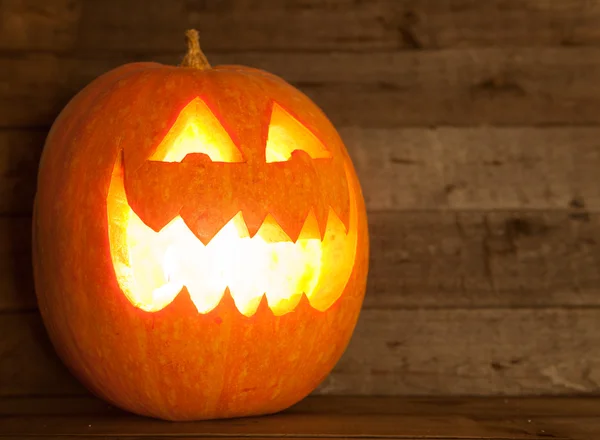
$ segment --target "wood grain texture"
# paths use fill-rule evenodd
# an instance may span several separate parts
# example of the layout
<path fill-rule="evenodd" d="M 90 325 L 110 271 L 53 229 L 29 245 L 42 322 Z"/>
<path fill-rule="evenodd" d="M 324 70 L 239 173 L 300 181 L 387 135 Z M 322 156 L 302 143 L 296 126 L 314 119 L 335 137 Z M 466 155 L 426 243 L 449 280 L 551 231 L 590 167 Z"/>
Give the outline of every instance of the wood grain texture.
<path fill-rule="evenodd" d="M 382 395 L 522 395 L 542 393 L 565 395 L 576 393 L 598 393 L 600 389 L 600 357 L 596 348 L 600 342 L 598 328 L 600 309 L 556 309 L 396 310 L 364 310 L 349 348 L 332 373 L 317 390 L 317 394 Z M 0 378 L 0 396 L 20 396 L 83 395 L 87 394 L 60 363 L 49 344 L 38 313 L 0 314 Z"/>
<path fill-rule="evenodd" d="M 507 426 L 498 427 L 495 423 L 493 427 L 483 426 L 474 432 L 473 428 L 459 431 L 459 436 L 453 434 L 452 424 L 457 422 L 452 418 L 442 421 L 443 425 L 450 425 L 449 429 L 442 428 L 444 432 L 451 432 L 450 436 L 440 436 L 438 432 L 440 423 L 433 422 L 435 429 L 427 428 L 427 425 L 418 425 L 425 429 L 416 428 L 416 436 L 403 434 L 385 436 L 385 438 L 408 440 L 511 440 L 528 439 L 547 440 L 547 433 L 551 433 L 553 439 L 562 440 L 572 440 L 576 439 L 587 440 L 598 432 L 597 419 L 587 420 L 566 420 L 570 425 L 566 436 L 558 434 L 553 434 L 554 430 L 543 429 L 530 426 L 525 428 L 527 421 L 521 420 L 512 420 L 507 422 Z M 169 434 L 168 438 L 195 440 L 217 440 L 223 438 L 234 438 L 238 439 L 249 438 L 244 435 L 225 436 L 219 434 L 214 436 L 202 434 L 195 435 L 187 432 L 180 434 Z M 98 436 L 94 434 L 90 435 L 82 434 L 75 436 L 58 437 L 54 434 L 46 435 L 35 434 L 34 436 L 18 436 L 23 440 L 56 439 L 98 440 Z M 101 438 L 113 440 L 137 440 L 148 439 L 157 440 L 165 437 L 161 436 L 156 437 L 149 433 L 138 435 L 125 435 L 111 434 Z M 306 436 L 293 435 L 300 440 L 306 440 L 318 438 L 359 438 L 369 440 L 374 440 L 383 438 L 377 435 L 372 436 L 361 434 L 356 436 L 348 435 Z M 285 435 L 279 435 L 259 436 L 253 435 L 249 437 L 260 440 L 268 440 L 274 438 L 285 438 Z M 410 423 L 410 419 L 400 418 L 398 423 Z M 570 432 L 575 432 L 579 435 L 588 435 L 575 437 L 571 436 Z M 32 421 L 44 423 L 44 420 L 36 419 Z M 430 431 L 434 433 L 432 437 L 427 435 Z M 373 423 L 379 422 L 376 418 Z M 581 431 L 589 427 L 587 431 Z M 485 429 L 482 434 L 481 429 Z M 69 422 L 68 418 L 65 423 Z"/>
<path fill-rule="evenodd" d="M 525 439 L 547 440 L 546 430 L 540 430 L 539 435 L 528 431 L 519 429 L 516 424 L 525 422 L 521 420 L 517 421 L 511 420 L 508 427 L 500 428 L 496 426 L 491 429 L 486 427 L 483 434 L 478 427 L 463 431 L 457 431 L 462 435 L 441 436 L 437 434 L 440 423 L 434 423 L 435 430 L 430 429 L 425 425 L 417 425 L 425 429 L 416 428 L 417 435 L 407 435 L 403 434 L 393 435 L 387 435 L 383 438 L 407 440 L 517 440 Z M 213 435 L 199 434 L 193 434 L 185 431 L 180 434 L 166 434 L 168 438 L 192 440 L 218 440 L 224 438 L 267 440 L 275 438 L 286 438 L 285 434 L 278 434 L 262 436 L 258 435 L 245 436 L 241 435 L 224 436 L 220 434 Z M 57 436 L 53 434 L 46 435 L 37 433 L 33 436 L 25 435 L 18 435 L 20 440 L 58 439 L 65 440 L 97 440 L 98 436 L 94 434 L 78 434 L 74 436 Z M 102 435 L 102 440 L 141 440 L 146 439 L 157 440 L 165 438 L 164 434 L 157 437 L 149 433 L 137 435 L 126 434 L 124 435 L 114 434 Z M 294 439 L 307 440 L 321 438 L 357 438 L 369 440 L 376 440 L 383 437 L 376 435 L 372 436 L 363 434 L 354 436 L 349 434 L 339 435 L 335 434 L 326 436 L 294 435 Z M 565 440 L 577 439 L 586 440 L 593 437 L 567 437 L 552 434 L 552 439 Z M 452 425 L 455 420 L 451 419 L 442 421 L 444 425 Z M 33 419 L 32 423 L 44 423 L 45 419 Z M 435 432 L 434 437 L 427 437 L 428 432 Z M 399 419 L 399 423 L 407 423 L 407 419 Z M 63 419 L 62 423 L 69 423 L 71 419 Z M 596 418 L 591 421 L 583 421 L 590 424 L 596 422 Z M 450 429 L 444 429 L 444 432 L 457 432 Z M 472 429 L 479 429 L 476 435 Z M 598 431 L 589 431 L 590 435 Z M 371 423 L 378 423 L 376 419 Z M 580 431 L 578 427 L 573 429 Z"/>
<path fill-rule="evenodd" d="M 600 306 L 600 213 L 573 210 L 552 212 L 536 211 L 508 211 L 498 212 L 474 211 L 370 212 L 369 217 L 371 244 L 370 272 L 365 307 L 375 309 L 400 308 L 443 308 Z M 33 310 L 36 306 L 31 271 L 30 219 L 26 218 L 0 218 L 0 311 Z"/>
<path fill-rule="evenodd" d="M 592 210 L 600 209 L 600 181 L 597 174 L 600 169 L 600 129 L 571 127 L 551 128 L 458 128 L 440 127 L 433 129 L 408 128 L 392 129 L 372 129 L 356 127 L 340 127 L 340 133 L 348 148 L 361 182 L 369 210 L 409 210 L 454 209 L 458 210 L 555 209 L 569 208 L 574 204 Z"/>
<path fill-rule="evenodd" d="M 543 432 L 536 424 L 523 420 L 477 421 L 459 416 L 445 417 L 410 416 L 396 415 L 392 416 L 375 414 L 346 416 L 326 413 L 306 415 L 285 412 L 261 418 L 175 423 L 166 423 L 162 421 L 130 416 L 117 418 L 83 417 L 56 417 L 0 418 L 0 429 L 8 436 L 43 436 L 43 438 L 59 436 L 83 436 L 89 438 L 100 436 L 104 438 L 142 438 L 146 437 L 161 438 L 165 437 L 201 439 L 236 438 L 253 438 L 264 440 L 271 438 L 369 438 L 428 439 L 492 439 L 504 440 L 511 439 L 544 439 Z M 565 439 L 570 437 L 552 435 L 552 438 Z"/>
<path fill-rule="evenodd" d="M 365 2 L 342 0 L 295 0 L 283 2 L 275 0 L 222 0 L 215 2 L 196 0 L 130 0 L 125 3 L 118 0 L 91 1 L 79 0 L 3 0 L 0 4 L 0 49 L 11 50 L 146 52 L 156 50 L 175 53 L 180 50 L 183 30 L 193 26 L 202 32 L 203 43 L 209 51 L 252 50 L 256 51 L 293 50 L 309 51 L 348 50 L 355 51 L 452 48 L 456 47 L 594 45 L 600 42 L 597 23 L 600 18 L 600 2 L 596 0 L 446 0 L 372 0 Z"/>
<path fill-rule="evenodd" d="M 521 126 L 570 124 L 574 125 L 599 124 L 600 90 L 597 79 L 600 75 L 600 48 L 541 48 L 537 49 L 492 49 L 381 53 L 234 53 L 208 56 L 213 64 L 233 63 L 262 68 L 279 75 L 299 87 L 319 104 L 337 126 L 386 127 L 448 125 L 460 126 L 484 124 Z M 129 56 L 114 54 L 104 57 L 93 54 L 75 55 L 59 55 L 43 53 L 2 54 L 0 61 L 0 95 L 0 127 L 48 127 L 62 108 L 75 93 L 97 76 L 121 64 L 138 60 L 152 60 L 174 64 L 180 62 L 180 57 L 155 54 Z"/>
<path fill-rule="evenodd" d="M 0 216 L 11 216 L 27 214 L 31 214 L 36 187 L 38 165 L 46 135 L 46 130 L 0 130 Z"/>
<path fill-rule="evenodd" d="M 541 419 L 555 419 L 561 417 L 593 418 L 600 417 L 600 401 L 598 397 L 548 396 L 541 397 L 453 396 L 435 396 L 415 397 L 393 396 L 347 396 L 311 395 L 287 410 L 287 413 L 308 415 L 312 414 L 365 415 L 373 414 L 419 416 L 462 416 L 478 420 L 512 419 L 521 417 Z M 122 416 L 124 412 L 91 395 L 75 396 L 24 396 L 0 398 L 0 417 L 11 416 L 25 417 L 30 416 Z"/>
<path fill-rule="evenodd" d="M 525 307 L 599 305 L 600 267 L 600 216 L 563 212 L 519 212 L 468 212 L 374 213 L 370 215 L 371 261 L 366 306 L 381 308 L 396 307 L 470 308 L 485 307 Z"/>
<path fill-rule="evenodd" d="M 557 128 L 460 128 L 440 127 L 436 128 L 374 129 L 355 127 L 340 127 L 339 131 L 347 146 L 360 179 L 369 211 L 392 210 L 431 210 L 442 209 L 465 210 L 567 209 L 575 205 L 587 210 L 600 210 L 600 183 L 597 178 L 600 167 L 600 128 L 565 127 Z M 46 134 L 45 130 L 0 129 L 0 215 L 19 215 L 31 213 L 39 159 Z"/>
<path fill-rule="evenodd" d="M 172 425 L 128 415 L 92 397 L 0 398 L 0 427 L 15 434 L 32 433 L 33 437 L 18 438 L 56 438 L 56 433 L 70 433 L 80 439 L 97 438 L 100 433 L 111 439 L 139 439 L 168 434 L 177 438 L 267 438 L 280 437 L 307 438 L 339 437 L 382 438 L 382 431 L 374 425 L 383 422 L 388 429 L 384 433 L 385 438 L 420 439 L 537 439 L 553 438 L 564 439 L 592 439 L 597 432 L 600 420 L 600 400 L 596 398 L 530 398 L 456 397 L 411 398 L 401 397 L 310 396 L 298 404 L 275 416 L 231 421 L 215 421 Z M 302 424 L 323 429 L 316 433 L 301 426 Z M 338 422 L 347 425 L 342 432 L 337 426 Z M 397 426 L 400 432 L 393 431 Z"/>
<path fill-rule="evenodd" d="M 388 310 L 364 310 L 349 348 L 332 373 L 317 391 L 322 394 L 409 395 L 468 395 L 491 394 L 509 395 L 598 393 L 600 380 L 598 375 L 600 358 L 595 348 L 600 340 L 598 329 L 599 309 L 480 309 L 476 310 L 420 310 L 416 311 Z"/>

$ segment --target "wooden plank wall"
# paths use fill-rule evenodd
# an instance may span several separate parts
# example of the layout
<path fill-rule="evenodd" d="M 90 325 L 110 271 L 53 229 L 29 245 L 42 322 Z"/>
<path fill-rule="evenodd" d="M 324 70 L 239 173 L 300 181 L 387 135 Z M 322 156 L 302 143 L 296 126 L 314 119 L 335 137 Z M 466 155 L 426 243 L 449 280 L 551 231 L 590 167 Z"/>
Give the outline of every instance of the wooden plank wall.
<path fill-rule="evenodd" d="M 85 394 L 58 361 L 48 343 L 36 309 L 30 269 L 30 215 L 38 160 L 49 125 L 68 99 L 94 77 L 122 63 L 141 59 L 177 63 L 182 53 L 184 28 L 200 28 L 203 45 L 213 64 L 238 63 L 268 69 L 298 86 L 320 104 L 339 128 L 354 159 L 363 184 L 370 216 L 372 252 L 368 297 L 355 336 L 345 356 L 317 394 L 501 395 L 598 393 L 600 389 L 600 17 L 600 0 L 91 0 L 0 0 L 0 396 Z"/>

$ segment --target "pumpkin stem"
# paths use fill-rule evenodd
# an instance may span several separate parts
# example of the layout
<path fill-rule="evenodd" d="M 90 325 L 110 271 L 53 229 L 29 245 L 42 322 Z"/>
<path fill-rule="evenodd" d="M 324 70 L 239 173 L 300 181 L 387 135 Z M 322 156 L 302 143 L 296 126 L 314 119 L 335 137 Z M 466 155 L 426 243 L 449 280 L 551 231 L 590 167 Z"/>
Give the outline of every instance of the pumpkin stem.
<path fill-rule="evenodd" d="M 187 52 L 181 64 L 182 67 L 189 67 L 201 70 L 206 70 L 212 68 L 200 47 L 199 34 L 195 29 L 186 30 Z"/>

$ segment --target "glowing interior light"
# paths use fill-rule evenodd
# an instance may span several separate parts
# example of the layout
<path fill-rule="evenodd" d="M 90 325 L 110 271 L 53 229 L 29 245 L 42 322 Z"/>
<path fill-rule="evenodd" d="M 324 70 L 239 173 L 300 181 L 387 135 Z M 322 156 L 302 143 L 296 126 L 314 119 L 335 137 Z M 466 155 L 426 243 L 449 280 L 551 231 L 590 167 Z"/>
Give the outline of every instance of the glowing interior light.
<path fill-rule="evenodd" d="M 119 287 L 134 306 L 149 312 L 161 310 L 173 301 L 182 289 L 186 288 L 199 313 L 208 313 L 217 306 L 228 288 L 239 311 L 246 316 L 254 315 L 263 295 L 267 297 L 268 306 L 276 316 L 294 310 L 304 292 L 313 308 L 324 311 L 340 297 L 348 281 L 354 264 L 357 239 L 356 201 L 350 188 L 350 214 L 349 231 L 331 208 L 322 241 L 317 220 L 312 210 L 307 217 L 298 239 L 294 243 L 269 214 L 254 237 L 250 238 L 242 212 L 238 212 L 205 246 L 191 231 L 179 215 L 157 233 L 146 225 L 129 206 L 124 187 L 122 161 L 119 155 L 113 170 L 107 201 L 110 251 Z M 243 162 L 242 155 L 209 107 L 197 97 L 182 110 L 173 126 L 151 157 L 150 161 L 179 162 L 192 153 L 202 153 L 219 162 Z M 266 161 L 273 162 L 289 160 L 294 150 L 306 151 L 311 158 L 332 157 L 317 137 L 278 105 L 274 103 L 266 148 Z"/>
<path fill-rule="evenodd" d="M 297 306 L 303 292 L 308 298 L 311 306 L 319 310 L 326 310 L 341 295 L 352 271 L 356 248 L 356 215 L 351 215 L 348 235 L 342 221 L 330 210 L 324 239 L 320 239 L 314 214 L 308 217 L 297 241 L 283 240 L 287 236 L 271 216 L 267 217 L 256 235 L 250 238 L 241 212 L 226 224 L 206 246 L 196 238 L 179 215 L 158 233 L 146 226 L 130 207 L 125 194 L 121 161 L 115 163 L 107 201 L 111 255 L 119 286 L 133 305 L 148 312 L 158 311 L 170 304 L 183 288 L 187 288 L 193 303 L 200 313 L 207 313 L 217 306 L 228 287 L 239 311 L 247 317 L 254 314 L 264 293 L 269 306 L 275 315 L 287 314 Z"/>
<path fill-rule="evenodd" d="M 286 161 L 290 159 L 293 151 L 305 151 L 312 159 L 332 157 L 330 153 L 316 136 L 297 120 L 276 103 L 274 103 L 269 127 L 266 148 L 266 163 Z"/>
<path fill-rule="evenodd" d="M 243 157 L 219 121 L 208 107 L 199 97 L 192 101 L 182 110 L 174 124 L 149 160 L 167 162 L 181 162 L 188 153 L 202 153 L 208 155 L 213 162 L 243 162 Z"/>

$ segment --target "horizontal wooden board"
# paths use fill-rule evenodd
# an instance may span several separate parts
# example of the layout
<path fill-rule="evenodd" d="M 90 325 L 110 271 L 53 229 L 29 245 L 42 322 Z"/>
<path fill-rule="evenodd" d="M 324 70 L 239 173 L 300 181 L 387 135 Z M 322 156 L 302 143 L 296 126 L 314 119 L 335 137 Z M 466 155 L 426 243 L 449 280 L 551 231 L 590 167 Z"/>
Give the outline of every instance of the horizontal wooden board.
<path fill-rule="evenodd" d="M 589 209 L 600 209 L 600 182 L 598 178 L 600 167 L 600 129 L 571 127 L 551 128 L 499 128 L 495 127 L 422 129 L 418 128 L 390 129 L 373 129 L 354 127 L 341 127 L 340 132 L 352 157 L 360 179 L 368 208 L 372 210 L 445 209 L 469 210 L 526 209 L 556 209 L 567 208 L 575 203 Z"/>
<path fill-rule="evenodd" d="M 213 64 L 232 63 L 259 67 L 278 74 L 297 86 L 315 100 L 338 126 L 384 127 L 450 125 L 547 125 L 555 124 L 590 125 L 600 123 L 600 90 L 597 79 L 600 75 L 600 48 L 542 48 L 538 49 L 493 49 L 382 53 L 235 53 L 216 55 L 210 58 Z M 48 126 L 71 97 L 94 78 L 104 72 L 123 63 L 144 59 L 178 64 L 180 57 L 154 54 L 125 56 L 121 54 L 100 55 L 93 53 L 74 55 L 59 55 L 43 53 L 1 55 L 0 60 L 0 110 L 0 127 Z"/>
<path fill-rule="evenodd" d="M 403 440 L 509 440 L 518 439 L 547 440 L 549 436 L 544 433 L 553 431 L 542 430 L 539 435 L 534 434 L 535 427 L 530 431 L 526 430 L 518 431 L 521 436 L 514 436 L 514 432 L 519 429 L 514 426 L 520 423 L 524 425 L 526 422 L 522 420 L 508 422 L 511 426 L 500 428 L 496 426 L 491 430 L 486 427 L 482 433 L 481 428 L 472 428 L 468 430 L 460 430 L 461 435 L 457 437 L 454 433 L 451 437 L 440 436 L 438 430 L 440 425 L 445 426 L 452 426 L 457 420 L 444 420 L 440 423 L 432 422 L 435 429 L 431 429 L 431 421 L 426 421 L 424 425 L 419 425 L 423 430 L 417 429 L 416 435 L 399 434 L 399 436 L 387 435 L 384 438 Z M 98 434 L 83 434 L 69 435 L 64 437 L 53 434 L 54 430 L 50 428 L 49 434 L 19 435 L 20 440 L 60 439 L 69 440 L 98 440 Z M 168 434 L 167 437 L 171 439 L 202 440 L 218 440 L 225 438 L 243 439 L 248 437 L 241 435 L 224 436 L 220 434 L 213 435 L 199 434 L 191 434 L 183 430 L 180 434 Z M 166 436 L 155 436 L 148 432 L 147 434 L 133 435 L 107 434 L 100 437 L 104 440 L 158 440 Z M 335 434 L 322 436 L 294 435 L 293 439 L 308 440 L 320 438 L 358 438 L 368 440 L 377 440 L 383 437 L 377 435 L 373 436 L 361 434 L 354 436 L 348 434 L 342 435 Z M 258 440 L 270 440 L 274 438 L 287 438 L 282 434 L 262 436 L 253 435 L 249 437 Z M 553 439 L 562 440 L 582 439 L 586 440 L 594 437 L 566 437 L 562 435 L 551 434 Z M 32 419 L 30 423 L 45 423 L 47 419 Z M 584 420 L 584 428 L 597 420 L 592 421 Z M 70 419 L 62 419 L 59 423 L 69 424 Z M 407 419 L 399 418 L 397 423 L 407 423 Z M 589 436 L 599 431 L 594 425 L 595 431 L 588 431 Z M 426 432 L 434 432 L 433 437 L 427 436 Z M 449 432 L 458 432 L 454 430 L 443 429 Z M 576 430 L 575 432 L 581 432 L 577 424 Z M 506 437 L 507 433 L 513 435 L 512 437 Z M 307 419 L 302 423 L 311 423 Z M 372 423 L 378 423 L 376 418 Z M 32 432 L 32 429 L 27 429 L 27 432 Z M 346 419 L 339 422 L 346 423 Z"/>
<path fill-rule="evenodd" d="M 505 309 L 499 310 L 482 309 L 478 310 L 422 310 L 416 311 L 364 310 L 348 351 L 317 392 L 323 394 L 406 395 L 441 395 L 448 394 L 471 395 L 489 394 L 510 395 L 598 393 L 600 386 L 598 371 L 600 357 L 595 349 L 600 340 L 598 329 L 600 310 L 596 309 Z"/>
<path fill-rule="evenodd" d="M 600 392 L 600 356 L 596 348 L 600 342 L 598 328 L 600 309 L 541 309 L 415 310 L 364 310 L 349 348 L 332 373 L 317 390 L 317 394 L 384 395 L 510 395 L 596 393 Z M 38 395 L 82 395 L 87 394 L 60 363 L 49 344 L 38 313 L 0 314 L 0 396 Z"/>
<path fill-rule="evenodd" d="M 422 419 L 437 426 L 436 421 L 453 419 L 458 430 L 452 429 L 452 425 L 439 432 L 428 430 L 419 434 L 418 439 L 427 439 L 433 434 L 437 440 L 462 438 L 463 421 L 468 418 L 471 426 L 487 427 L 484 439 L 534 438 L 581 438 L 593 438 L 593 433 L 597 433 L 600 420 L 600 400 L 596 398 L 555 397 L 517 398 L 475 397 L 433 397 L 411 398 L 402 397 L 310 396 L 278 416 L 243 421 L 241 426 L 260 424 L 266 432 L 265 424 L 276 423 L 281 427 L 292 428 L 294 419 L 309 424 L 319 423 L 321 416 L 333 417 L 354 427 L 354 416 L 377 423 L 382 417 L 394 416 L 397 423 L 402 425 Z M 123 438 L 145 438 L 144 433 L 155 434 L 153 420 L 147 426 L 141 421 L 93 397 L 14 397 L 0 399 L 0 419 L 13 418 L 8 422 L 15 431 L 21 423 L 21 433 L 33 426 L 37 428 L 34 438 L 44 438 L 44 434 L 51 435 L 61 428 L 59 423 L 51 422 L 52 429 L 48 429 L 48 416 L 61 416 L 64 425 L 80 426 L 84 429 L 77 433 L 77 439 L 96 438 L 97 429 L 107 429 L 108 438 L 122 438 L 119 434 L 132 428 L 132 424 L 139 428 L 140 436 Z M 229 431 L 231 422 L 209 422 L 212 429 L 218 429 L 219 438 L 234 436 L 257 438 L 254 428 L 235 435 Z M 188 423 L 185 431 L 179 434 L 186 438 L 209 438 L 198 424 Z M 417 437 L 407 437 L 408 429 L 404 429 L 400 437 L 404 440 Z M 347 433 L 349 437 L 360 435 L 357 430 Z M 474 439 L 477 432 L 468 432 L 469 438 Z M 112 419 L 113 423 L 107 428 L 107 421 Z M 287 438 L 292 435 L 292 431 L 286 431 Z M 314 434 L 314 438 L 326 434 Z M 363 434 L 360 438 L 370 438 Z"/>
<path fill-rule="evenodd" d="M 359 396 L 311 395 L 285 411 L 294 414 L 318 414 L 369 415 L 373 414 L 419 416 L 462 416 L 477 420 L 512 419 L 522 417 L 541 419 L 555 419 L 561 417 L 594 418 L 600 417 L 600 398 L 592 396 L 585 397 L 561 396 L 526 397 L 486 396 L 428 396 L 420 397 L 386 396 Z M 78 396 L 21 396 L 0 398 L 0 417 L 13 416 L 27 417 L 32 416 L 122 416 L 124 412 L 91 395 Z"/>
<path fill-rule="evenodd" d="M 425 211 L 421 212 L 369 212 L 369 224 L 371 240 L 371 257 L 368 287 L 365 303 L 366 308 L 422 308 L 540 307 L 549 306 L 600 306 L 600 214 L 574 210 L 553 212 L 531 211 L 482 212 Z M 25 218 L 0 218 L 0 311 L 32 310 L 36 306 L 31 271 L 30 219 Z"/>
<path fill-rule="evenodd" d="M 586 440 L 593 437 L 600 429 L 597 419 L 578 419 L 572 420 L 570 419 L 566 422 L 571 424 L 567 430 L 563 429 L 564 435 L 551 428 L 537 429 L 529 425 L 527 429 L 519 430 L 518 425 L 526 426 L 527 421 L 521 420 L 512 420 L 508 422 L 509 427 L 501 427 L 495 426 L 493 430 L 487 429 L 484 434 L 479 432 L 478 436 L 471 431 L 457 431 L 464 434 L 458 437 L 449 430 L 450 436 L 440 436 L 437 430 L 432 430 L 425 427 L 426 431 L 420 432 L 415 435 L 386 436 L 385 438 L 408 440 L 505 440 L 521 439 L 547 440 L 550 434 L 552 439 L 561 440 L 568 440 L 579 439 Z M 94 434 L 81 434 L 76 436 L 58 437 L 54 434 L 44 435 L 36 434 L 32 436 L 19 436 L 20 440 L 61 439 L 97 440 L 98 436 Z M 233 437 L 213 436 L 207 436 L 203 434 L 197 435 L 186 433 L 179 435 L 168 435 L 169 438 L 193 440 L 215 440 Z M 156 440 L 162 438 L 143 434 L 135 436 L 128 435 L 110 435 L 101 437 L 106 440 L 136 440 L 149 439 Z M 301 440 L 308 440 L 318 438 L 359 438 L 369 440 L 374 440 L 382 438 L 377 436 L 361 435 L 355 437 L 348 435 L 343 437 L 331 436 L 320 437 L 314 436 L 294 436 L 293 438 Z M 259 440 L 270 440 L 274 436 L 252 436 L 251 438 Z M 34 423 L 43 423 L 44 419 L 33 419 Z M 406 419 L 400 418 L 398 423 L 406 423 Z M 433 437 L 427 436 L 427 432 L 434 432 Z M 457 421 L 449 419 L 450 426 Z M 237 435 L 232 438 L 246 438 Z M 521 436 L 514 437 L 517 431 Z M 506 438 L 507 434 L 512 436 Z M 576 438 L 571 435 L 578 435 Z M 70 420 L 65 420 L 66 424 Z"/>
<path fill-rule="evenodd" d="M 529 307 L 588 305 L 600 305 L 600 240 L 600 216 L 574 213 L 498 212 L 494 213 L 468 212 L 456 213 L 450 212 L 394 213 L 370 214 L 371 259 L 366 306 L 381 308 L 394 307 Z"/>
<path fill-rule="evenodd" d="M 201 31 L 205 47 L 212 51 L 251 50 L 273 51 L 382 50 L 463 47 L 554 45 L 594 45 L 600 42 L 597 24 L 600 19 L 600 2 L 596 0 L 443 0 L 372 0 L 364 2 L 345 0 L 295 0 L 282 2 L 275 0 L 231 0 L 212 2 L 192 0 L 129 0 L 125 3 L 118 0 L 4 0 L 0 6 L 0 50 L 93 51 L 126 51 L 138 53 L 156 50 L 180 52 L 182 44 L 182 31 L 193 26 Z"/>
<path fill-rule="evenodd" d="M 89 439 L 101 437 L 106 439 L 177 438 L 195 439 L 250 438 L 261 440 L 276 438 L 298 438 L 302 440 L 321 438 L 343 438 L 378 439 L 385 438 L 411 440 L 454 440 L 465 439 L 502 440 L 513 439 L 518 440 L 547 439 L 539 425 L 526 420 L 478 421 L 458 416 L 435 417 L 394 415 L 339 415 L 326 413 L 307 415 L 283 412 L 268 417 L 181 423 L 167 423 L 158 420 L 129 416 L 109 418 L 97 417 L 54 417 L 0 418 L 0 430 L 10 437 L 39 436 L 46 438 L 59 436 Z M 565 440 L 571 438 L 561 435 L 555 435 L 548 431 L 554 439 Z"/>
<path fill-rule="evenodd" d="M 571 127 L 551 128 L 454 128 L 442 127 L 435 129 L 414 128 L 398 129 L 373 129 L 354 127 L 340 127 L 340 133 L 348 148 L 361 182 L 368 209 L 372 211 L 387 210 L 424 210 L 447 209 L 465 210 L 530 209 L 563 209 L 575 204 L 589 210 L 600 210 L 600 185 L 597 180 L 600 167 L 600 128 Z M 46 134 L 45 130 L 0 130 L 0 215 L 31 214 L 39 159 Z"/>

